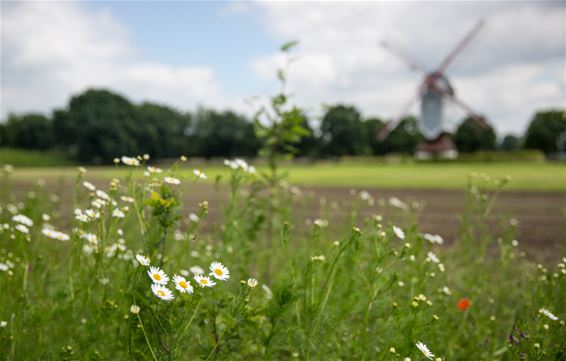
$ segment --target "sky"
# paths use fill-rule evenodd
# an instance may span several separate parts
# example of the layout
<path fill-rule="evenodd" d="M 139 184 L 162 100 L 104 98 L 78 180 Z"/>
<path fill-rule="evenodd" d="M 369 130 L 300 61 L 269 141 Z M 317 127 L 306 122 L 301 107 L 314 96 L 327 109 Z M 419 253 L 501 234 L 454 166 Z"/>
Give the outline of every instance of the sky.
<path fill-rule="evenodd" d="M 500 134 L 522 134 L 536 110 L 566 107 L 566 6 L 564 2 L 456 2 L 264 2 L 64 1 L 1 1 L 0 119 L 5 120 L 9 113 L 36 112 L 47 113 L 66 106 L 70 97 L 92 87 L 112 89 L 135 102 L 150 101 L 171 106 L 183 111 L 193 111 L 199 107 L 231 109 L 250 115 L 255 109 L 249 100 L 256 96 L 265 97 L 278 90 L 275 72 L 281 64 L 280 45 L 293 39 L 301 42 L 294 52 L 298 58 L 289 70 L 289 89 L 296 104 L 304 108 L 312 119 L 322 116 L 324 105 L 340 103 L 356 106 L 364 117 L 392 118 L 398 115 L 401 108 L 415 93 L 422 79 L 379 45 L 383 40 L 401 49 L 425 70 L 432 71 L 480 19 L 485 19 L 485 26 L 468 48 L 448 67 L 446 74 L 460 99 L 491 122 Z M 449 110 L 453 125 L 466 114 L 452 105 Z M 419 112 L 417 103 L 409 112 Z"/>

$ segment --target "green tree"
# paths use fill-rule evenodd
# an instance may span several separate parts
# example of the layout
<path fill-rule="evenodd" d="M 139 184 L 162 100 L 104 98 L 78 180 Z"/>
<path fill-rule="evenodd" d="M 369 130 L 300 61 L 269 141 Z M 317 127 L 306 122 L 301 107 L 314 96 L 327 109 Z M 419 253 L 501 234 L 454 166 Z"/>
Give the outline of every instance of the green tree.
<path fill-rule="evenodd" d="M 109 163 L 115 156 L 139 154 L 150 151 L 150 145 L 139 142 L 139 136 L 143 129 L 137 120 L 135 107 L 124 97 L 106 90 L 91 89 L 71 98 L 68 109 L 64 111 L 56 111 L 54 115 L 54 128 L 58 138 L 58 144 L 67 145 L 72 156 L 81 161 L 99 163 Z"/>
<path fill-rule="evenodd" d="M 237 114 L 231 111 L 219 112 L 212 110 L 201 110 L 195 115 L 196 122 L 191 134 L 195 140 L 196 144 L 195 154 L 208 158 L 213 157 L 229 157 L 240 156 L 253 157 L 257 154 L 260 144 L 255 134 L 253 124 L 244 117 Z"/>
<path fill-rule="evenodd" d="M 165 106 L 146 102 L 135 107 L 138 125 L 137 140 L 139 144 L 144 144 L 147 153 L 151 154 L 153 158 L 168 158 L 177 157 L 181 154 L 195 154 L 196 148 L 194 141 L 188 134 L 191 124 L 191 118 L 190 114 L 184 114 L 172 108 Z"/>
<path fill-rule="evenodd" d="M 566 133 L 566 112 L 562 110 L 549 110 L 547 111 L 541 111 L 536 113 L 527 130 L 525 137 L 525 148 L 530 149 L 537 149 L 547 153 L 557 152 L 558 148 L 558 140 L 561 135 L 562 134 Z"/>
<path fill-rule="evenodd" d="M 379 155 L 384 154 L 383 143 L 379 141 L 378 136 L 379 131 L 382 129 L 385 124 L 381 119 L 375 117 L 367 119 L 363 122 L 364 127 L 368 145 L 371 150 L 371 154 L 375 155 Z"/>
<path fill-rule="evenodd" d="M 50 119 L 41 114 L 31 113 L 22 115 L 9 115 L 7 122 L 4 129 L 4 133 L 5 140 L 2 141 L 2 145 L 25 149 L 32 149 L 45 150 L 53 146 L 54 140 L 52 123 Z"/>
<path fill-rule="evenodd" d="M 387 154 L 392 153 L 407 154 L 411 155 L 415 153 L 417 145 L 422 141 L 422 136 L 418 129 L 416 117 L 408 116 L 402 119 L 398 125 L 380 144 L 378 148 L 379 154 Z"/>
<path fill-rule="evenodd" d="M 366 132 L 362 123 L 360 114 L 354 106 L 335 105 L 327 108 L 321 124 L 321 135 L 320 139 L 322 156 L 333 156 L 360 155 L 368 153 Z"/>
<path fill-rule="evenodd" d="M 494 150 L 496 146 L 496 134 L 494 129 L 487 122 L 485 127 L 480 126 L 475 120 L 468 116 L 458 127 L 454 135 L 454 141 L 459 152 L 464 153 L 469 153 L 484 150 Z"/>
<path fill-rule="evenodd" d="M 519 138 L 513 135 L 507 134 L 503 139 L 500 145 L 500 149 L 504 151 L 512 151 L 520 149 L 521 145 L 521 142 Z"/>

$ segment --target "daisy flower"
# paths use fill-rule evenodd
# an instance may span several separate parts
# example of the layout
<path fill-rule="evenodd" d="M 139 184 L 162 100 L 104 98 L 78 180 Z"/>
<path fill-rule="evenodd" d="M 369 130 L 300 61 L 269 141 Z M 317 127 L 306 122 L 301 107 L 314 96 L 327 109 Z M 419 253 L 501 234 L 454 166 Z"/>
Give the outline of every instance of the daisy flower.
<path fill-rule="evenodd" d="M 206 175 L 206 174 L 201 171 L 197 169 L 194 169 L 193 172 L 197 178 L 206 180 L 207 179 L 208 179 Z"/>
<path fill-rule="evenodd" d="M 225 281 L 230 278 L 230 272 L 224 265 L 219 262 L 212 262 L 209 268 L 211 272 L 210 273 L 212 276 L 219 280 Z"/>
<path fill-rule="evenodd" d="M 110 201 L 111 199 L 109 195 L 105 192 L 101 190 L 96 190 L 96 196 L 101 199 L 105 201 Z"/>
<path fill-rule="evenodd" d="M 133 157 L 122 156 L 121 159 L 122 163 L 129 166 L 139 166 L 140 164 L 139 160 Z"/>
<path fill-rule="evenodd" d="M 434 355 L 428 348 L 425 344 L 419 341 L 419 342 L 416 343 L 416 347 L 423 353 L 425 357 L 432 360 L 434 356 Z"/>
<path fill-rule="evenodd" d="M 173 283 L 175 284 L 175 288 L 182 293 L 185 293 L 192 294 L 194 291 L 189 281 L 187 281 L 184 277 L 176 275 L 174 275 L 173 278 Z"/>
<path fill-rule="evenodd" d="M 29 234 L 29 228 L 22 224 L 17 224 L 15 227 L 15 229 L 22 233 L 27 234 Z"/>
<path fill-rule="evenodd" d="M 92 183 L 85 181 L 81 184 L 90 191 L 92 192 L 96 191 L 96 188 Z"/>
<path fill-rule="evenodd" d="M 157 174 L 162 173 L 162 170 L 161 169 L 156 167 L 148 166 L 147 169 L 149 173 Z"/>
<path fill-rule="evenodd" d="M 136 257 L 137 261 L 143 266 L 149 266 L 150 264 L 150 260 L 149 258 L 144 256 L 140 254 L 137 254 Z"/>
<path fill-rule="evenodd" d="M 250 288 L 254 288 L 258 285 L 258 281 L 254 278 L 251 278 L 247 280 L 247 284 Z"/>
<path fill-rule="evenodd" d="M 196 265 L 198 266 L 193 266 L 189 268 L 189 271 L 195 274 L 204 274 L 204 271 L 200 266 Z"/>
<path fill-rule="evenodd" d="M 398 238 L 402 240 L 405 239 L 405 235 L 404 231 L 400 228 L 396 226 L 393 226 L 393 231 Z"/>
<path fill-rule="evenodd" d="M 428 260 L 435 263 L 440 263 L 440 261 L 438 257 L 431 251 L 429 251 L 427 255 L 427 260 Z"/>
<path fill-rule="evenodd" d="M 165 287 L 159 284 L 153 284 L 152 283 L 151 288 L 154 294 L 161 299 L 166 301 L 174 299 L 174 297 L 172 291 Z"/>
<path fill-rule="evenodd" d="M 200 274 L 196 274 L 194 277 L 194 280 L 202 287 L 212 287 L 216 285 L 217 284 L 208 277 Z"/>
<path fill-rule="evenodd" d="M 557 321 L 558 319 L 558 317 L 553 314 L 549 311 L 547 309 L 541 308 L 540 310 L 539 308 L 539 313 L 543 314 L 544 315 L 550 319 L 554 321 Z"/>
<path fill-rule="evenodd" d="M 140 310 L 140 307 L 138 305 L 132 304 L 130 308 L 130 312 L 133 314 L 139 314 Z"/>
<path fill-rule="evenodd" d="M 150 277 L 155 284 L 164 285 L 168 284 L 169 278 L 165 272 L 158 267 L 155 267 L 151 266 L 149 271 L 147 272 L 149 277 Z"/>
<path fill-rule="evenodd" d="M 200 219 L 199 219 L 198 215 L 194 214 L 195 213 L 190 213 L 189 215 L 189 219 L 194 223 L 198 223 Z"/>
<path fill-rule="evenodd" d="M 51 229 L 47 228 L 43 228 L 45 229 L 42 229 L 42 234 L 49 238 L 61 241 L 67 241 L 71 238 L 67 234 Z"/>
<path fill-rule="evenodd" d="M 170 184 L 175 185 L 179 185 L 181 183 L 179 179 L 173 177 L 169 177 L 167 176 L 163 178 L 164 182 Z"/>
<path fill-rule="evenodd" d="M 125 216 L 125 214 L 119 209 L 114 209 L 112 215 L 113 217 L 118 218 L 124 218 Z"/>
<path fill-rule="evenodd" d="M 29 218 L 27 216 L 20 214 L 18 214 L 12 217 L 12 221 L 19 223 L 28 227 L 34 226 L 33 225 L 33 221 Z"/>

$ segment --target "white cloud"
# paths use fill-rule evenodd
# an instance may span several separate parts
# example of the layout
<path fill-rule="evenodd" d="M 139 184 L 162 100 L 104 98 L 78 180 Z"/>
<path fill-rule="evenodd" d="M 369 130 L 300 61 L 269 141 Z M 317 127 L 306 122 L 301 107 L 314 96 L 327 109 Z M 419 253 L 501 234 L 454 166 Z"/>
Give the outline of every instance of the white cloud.
<path fill-rule="evenodd" d="M 46 112 L 66 104 L 70 95 L 78 93 L 88 87 L 106 87 L 124 94 L 135 101 L 150 100 L 173 105 L 183 109 L 194 107 L 198 104 L 220 106 L 226 106 L 231 102 L 223 96 L 220 86 L 211 67 L 190 65 L 173 66 L 139 60 L 127 30 L 116 20 L 108 10 L 88 11 L 80 3 L 66 2 L 34 2 L 6 3 L 2 2 L 2 89 L 0 117 L 10 112 L 39 111 Z"/>
<path fill-rule="evenodd" d="M 263 2 L 255 5 L 266 27 L 282 42 L 295 38 L 301 41 L 300 52 L 310 62 L 292 70 L 290 84 L 300 104 L 311 108 L 321 103 L 339 101 L 353 103 L 367 115 L 392 116 L 413 95 L 421 77 L 410 73 L 405 66 L 378 45 L 380 40 L 386 40 L 405 50 L 426 70 L 433 70 L 481 17 L 486 18 L 487 24 L 474 42 L 448 67 L 447 74 L 460 98 L 478 112 L 485 114 L 501 132 L 522 133 L 534 111 L 542 107 L 565 106 L 564 72 L 565 62 L 564 22 L 565 6 L 557 3 L 551 4 L 504 2 L 403 2 L 399 3 L 377 2 L 330 3 L 326 2 Z M 273 55 L 252 60 L 252 68 L 262 77 L 274 66 Z"/>

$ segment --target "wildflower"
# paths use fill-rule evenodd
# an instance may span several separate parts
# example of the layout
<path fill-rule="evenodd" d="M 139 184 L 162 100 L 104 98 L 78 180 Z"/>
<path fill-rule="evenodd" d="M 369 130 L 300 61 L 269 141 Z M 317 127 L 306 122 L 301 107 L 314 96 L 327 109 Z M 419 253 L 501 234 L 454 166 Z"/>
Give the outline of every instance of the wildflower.
<path fill-rule="evenodd" d="M 112 215 L 113 217 L 118 218 L 124 218 L 125 216 L 125 214 L 119 209 L 114 209 Z"/>
<path fill-rule="evenodd" d="M 157 174 L 162 173 L 162 170 L 161 169 L 156 167 L 148 166 L 147 169 L 149 173 L 153 174 Z"/>
<path fill-rule="evenodd" d="M 427 260 L 438 264 L 440 261 L 436 255 L 433 252 L 429 251 L 427 255 Z"/>
<path fill-rule="evenodd" d="M 158 267 L 155 267 L 151 266 L 149 271 L 147 272 L 149 277 L 151 278 L 154 283 L 161 285 L 165 285 L 168 283 L 169 279 L 165 272 Z"/>
<path fill-rule="evenodd" d="M 219 280 L 225 281 L 230 278 L 230 273 L 228 269 L 222 264 L 218 262 L 212 262 L 209 267 L 210 271 L 210 275 L 214 277 Z"/>
<path fill-rule="evenodd" d="M 71 238 L 67 234 L 51 229 L 47 228 L 43 228 L 42 230 L 42 234 L 49 238 L 61 241 L 67 241 Z"/>
<path fill-rule="evenodd" d="M 451 291 L 448 287 L 444 286 L 442 289 L 442 292 L 447 295 L 451 295 Z"/>
<path fill-rule="evenodd" d="M 409 210 L 409 206 L 407 204 L 395 197 L 393 197 L 389 199 L 389 204 L 393 207 L 398 208 L 404 211 L 408 211 Z"/>
<path fill-rule="evenodd" d="M 7 326 L 7 322 L 5 321 L 0 321 L 0 328 L 5 328 Z"/>
<path fill-rule="evenodd" d="M 329 224 L 330 223 L 326 220 L 320 219 L 315 219 L 313 223 L 320 228 L 324 228 L 328 226 Z"/>
<path fill-rule="evenodd" d="M 247 281 L 247 285 L 251 288 L 255 288 L 258 284 L 258 281 L 254 278 L 249 278 Z"/>
<path fill-rule="evenodd" d="M 398 238 L 402 240 L 405 239 L 405 235 L 404 231 L 400 228 L 396 226 L 393 226 L 393 231 Z"/>
<path fill-rule="evenodd" d="M 15 227 L 15 229 L 24 234 L 29 234 L 29 230 L 25 225 L 21 224 L 17 224 Z"/>
<path fill-rule="evenodd" d="M 149 160 L 150 158 L 149 154 L 144 154 L 143 157 L 144 160 Z"/>
<path fill-rule="evenodd" d="M 173 283 L 174 283 L 177 290 L 183 293 L 186 293 L 191 294 L 194 292 L 193 288 L 187 280 L 183 277 L 182 276 L 174 275 L 173 278 Z"/>
<path fill-rule="evenodd" d="M 194 169 L 193 172 L 197 178 L 205 180 L 208 179 L 206 175 L 206 174 L 201 171 L 197 169 Z"/>
<path fill-rule="evenodd" d="M 92 192 L 96 191 L 96 187 L 91 183 L 86 181 L 84 181 L 83 180 L 82 185 L 90 191 Z"/>
<path fill-rule="evenodd" d="M 198 266 L 193 266 L 189 268 L 190 272 L 192 272 L 194 274 L 204 274 L 204 270 L 200 267 Z"/>
<path fill-rule="evenodd" d="M 30 218 L 26 216 L 21 214 L 18 214 L 12 217 L 12 221 L 19 223 L 28 227 L 34 226 L 33 225 L 34 223 L 33 222 Z"/>
<path fill-rule="evenodd" d="M 466 311 L 471 305 L 471 301 L 467 298 L 463 297 L 465 298 L 461 298 L 457 303 L 457 308 L 461 311 Z"/>
<path fill-rule="evenodd" d="M 139 166 L 140 164 L 139 160 L 133 157 L 122 156 L 121 159 L 122 163 L 129 166 Z"/>
<path fill-rule="evenodd" d="M 105 192 L 101 190 L 96 190 L 96 196 L 101 199 L 108 202 L 109 201 L 111 200 L 109 195 Z"/>
<path fill-rule="evenodd" d="M 164 182 L 170 184 L 174 185 L 178 185 L 180 184 L 180 180 L 176 178 L 173 177 L 169 177 L 167 176 L 163 178 Z"/>
<path fill-rule="evenodd" d="M 263 291 L 265 292 L 267 300 L 268 299 L 272 299 L 273 295 L 272 291 L 271 290 L 267 285 L 263 284 L 262 287 Z"/>
<path fill-rule="evenodd" d="M 149 266 L 150 264 L 150 260 L 149 258 L 144 256 L 140 254 L 138 254 L 137 253 L 136 258 L 140 265 L 145 266 Z"/>
<path fill-rule="evenodd" d="M 436 234 L 436 235 L 425 233 L 424 235 L 423 233 L 423 238 L 433 244 L 443 244 L 444 242 L 443 238 L 440 235 Z"/>
<path fill-rule="evenodd" d="M 121 196 L 121 198 L 120 199 L 125 202 L 129 203 L 133 203 L 134 201 L 135 200 L 131 197 L 125 196 Z"/>
<path fill-rule="evenodd" d="M 9 173 L 11 173 L 13 170 L 13 166 L 9 164 L 5 164 L 3 167 L 4 172 Z"/>
<path fill-rule="evenodd" d="M 51 218 L 49 215 L 44 213 L 43 215 L 42 213 L 42 219 L 44 222 L 48 222 Z"/>
<path fill-rule="evenodd" d="M 98 244 L 98 240 L 96 235 L 91 233 L 85 233 L 81 235 L 81 237 L 90 243 L 95 244 L 95 245 Z"/>
<path fill-rule="evenodd" d="M 186 162 L 187 161 L 187 157 L 183 155 L 180 157 L 180 159 L 182 162 Z"/>
<path fill-rule="evenodd" d="M 434 355 L 428 348 L 425 344 L 419 341 L 419 342 L 416 343 L 416 347 L 422 352 L 425 357 L 432 360 L 434 356 Z"/>
<path fill-rule="evenodd" d="M 544 315 L 550 319 L 554 321 L 557 321 L 558 319 L 558 317 L 551 313 L 551 312 L 544 308 L 540 308 L 542 309 L 539 309 L 539 313 L 543 314 Z"/>
<path fill-rule="evenodd" d="M 154 294 L 161 299 L 166 301 L 174 299 L 173 293 L 167 288 L 159 284 L 155 283 L 151 285 L 151 288 Z"/>
<path fill-rule="evenodd" d="M 511 244 L 513 247 L 518 247 L 519 243 L 517 240 L 513 240 L 512 239 Z"/>
<path fill-rule="evenodd" d="M 130 307 L 130 312 L 133 314 L 139 314 L 140 310 L 140 307 L 134 304 L 133 303 Z"/>
<path fill-rule="evenodd" d="M 189 214 L 189 219 L 194 223 L 198 223 L 200 219 L 196 214 L 192 213 Z"/>
<path fill-rule="evenodd" d="M 216 285 L 217 284 L 208 277 L 201 274 L 196 274 L 194 277 L 195 280 L 202 288 L 207 287 L 212 287 Z"/>
<path fill-rule="evenodd" d="M 311 261 L 317 261 L 324 262 L 326 259 L 327 258 L 323 255 L 316 255 L 311 257 Z"/>

